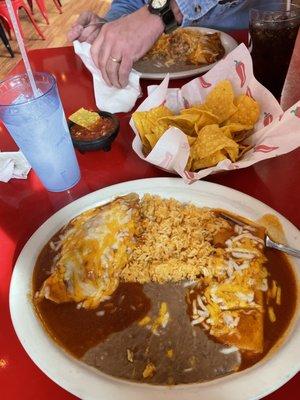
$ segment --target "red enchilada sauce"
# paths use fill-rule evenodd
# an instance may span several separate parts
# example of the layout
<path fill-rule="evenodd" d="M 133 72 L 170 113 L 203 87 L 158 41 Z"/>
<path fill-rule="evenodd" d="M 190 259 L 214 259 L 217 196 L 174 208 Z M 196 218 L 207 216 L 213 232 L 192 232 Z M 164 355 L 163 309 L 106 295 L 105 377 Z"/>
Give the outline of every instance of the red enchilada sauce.
<path fill-rule="evenodd" d="M 101 119 L 96 123 L 88 129 L 82 126 L 75 124 L 72 125 L 70 129 L 71 134 L 73 138 L 73 139 L 81 141 L 90 141 L 98 139 L 108 134 L 112 133 L 114 126 L 114 121 L 110 118 L 102 117 L 101 115 Z"/>
<path fill-rule="evenodd" d="M 150 302 L 143 292 L 142 285 L 135 283 L 129 283 L 125 284 L 120 284 L 109 300 L 102 302 L 96 310 L 91 311 L 81 308 L 79 310 L 74 302 L 58 304 L 45 299 L 36 303 L 36 310 L 46 329 L 53 338 L 70 353 L 79 358 L 91 347 L 104 340 L 112 333 L 122 330 L 137 320 L 141 319 L 146 315 L 150 308 Z M 33 273 L 33 289 L 34 293 L 40 289 L 44 281 L 50 274 L 51 267 L 53 258 L 56 254 L 47 243 L 39 256 Z M 59 240 L 59 233 L 52 237 L 53 242 Z"/>
<path fill-rule="evenodd" d="M 125 353 L 129 342 L 136 353 L 139 347 L 145 346 L 139 356 L 138 362 L 147 360 L 148 343 L 159 340 L 166 344 L 166 348 L 162 348 L 162 343 L 155 344 L 153 356 L 158 355 L 162 360 L 173 364 L 160 365 L 163 371 L 172 371 L 171 376 L 159 377 L 160 381 L 151 380 L 152 383 L 168 384 L 187 383 L 213 379 L 234 372 L 231 359 L 231 370 L 222 366 L 223 360 L 220 356 L 220 344 L 198 327 L 196 335 L 202 335 L 199 340 L 194 334 L 187 338 L 183 336 L 191 327 L 186 313 L 182 314 L 186 308 L 185 302 L 180 300 L 187 291 L 183 284 L 153 284 L 157 293 L 149 299 L 149 286 L 136 283 L 121 283 L 109 300 L 102 302 L 96 310 L 90 310 L 78 309 L 75 303 L 57 304 L 51 301 L 44 299 L 35 303 L 35 308 L 45 328 L 54 340 L 74 356 L 106 373 L 119 377 L 134 380 L 144 380 L 140 375 L 134 374 L 135 366 L 125 358 L 124 365 L 128 365 L 132 370 L 126 373 L 109 369 L 113 363 L 110 358 L 103 360 L 103 355 L 116 357 L 115 353 Z M 265 254 L 268 260 L 266 266 L 269 273 L 269 286 L 274 279 L 281 288 L 281 304 L 277 305 L 274 299 L 265 300 L 264 333 L 264 351 L 260 354 L 249 354 L 241 351 L 242 359 L 238 370 L 248 368 L 262 359 L 276 344 L 285 333 L 295 312 L 297 296 L 297 287 L 292 269 L 285 255 L 273 249 L 265 249 Z M 171 292 L 170 304 L 177 303 L 181 310 L 172 310 L 169 331 L 159 339 L 144 327 L 138 327 L 137 322 L 153 311 L 159 300 L 166 301 Z M 33 274 L 33 289 L 34 293 L 40 289 L 44 280 L 49 276 L 53 258 L 56 254 L 50 247 L 49 242 L 39 255 Z M 185 355 L 194 346 L 194 353 L 201 358 L 197 362 L 203 369 L 201 377 L 188 377 L 180 372 L 176 366 L 185 362 Z M 180 350 L 183 355 L 183 359 L 168 359 L 165 354 L 170 350 L 171 339 L 179 346 L 175 352 Z M 210 358 L 203 355 L 198 343 L 206 349 L 211 345 L 213 358 L 208 367 L 204 364 Z M 270 321 L 267 310 L 267 306 L 273 306 L 276 317 L 275 323 Z M 146 336 L 143 343 L 136 344 L 141 331 L 136 329 L 144 330 Z M 122 357 L 114 361 L 116 366 L 122 362 Z M 124 330 L 124 336 L 116 340 L 116 335 L 121 335 Z M 60 232 L 51 239 L 57 240 Z M 178 324 L 172 327 L 173 323 Z"/>
<path fill-rule="evenodd" d="M 297 286 L 291 266 L 285 254 L 274 249 L 265 248 L 265 255 L 267 259 L 266 267 L 270 275 L 268 281 L 270 288 L 271 286 L 271 281 L 275 280 L 281 289 L 281 304 L 277 306 L 275 299 L 271 299 L 267 300 L 265 293 L 264 333 L 264 351 L 260 354 L 247 354 L 242 359 L 240 370 L 245 369 L 256 363 L 264 357 L 271 349 L 282 338 L 290 323 L 296 310 L 297 296 Z M 272 306 L 274 310 L 276 318 L 276 322 L 271 322 L 268 314 L 267 307 Z"/>

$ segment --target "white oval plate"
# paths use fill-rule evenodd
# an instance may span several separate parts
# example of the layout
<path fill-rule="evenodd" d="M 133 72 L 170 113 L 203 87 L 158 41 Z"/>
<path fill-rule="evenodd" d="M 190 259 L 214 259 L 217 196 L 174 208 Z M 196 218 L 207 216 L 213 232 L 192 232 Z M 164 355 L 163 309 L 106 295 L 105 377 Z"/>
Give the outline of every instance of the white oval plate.
<path fill-rule="evenodd" d="M 137 68 L 134 69 L 141 74 L 141 78 L 148 79 L 159 80 L 164 79 L 168 72 L 170 79 L 175 79 L 186 78 L 198 75 L 208 71 L 220 60 L 219 60 L 214 63 L 205 65 L 198 68 L 192 69 L 187 69 L 183 71 L 175 72 L 168 71 L 162 72 L 145 72 L 141 71 Z M 202 33 L 206 34 L 219 33 L 221 41 L 225 50 L 225 53 L 223 58 L 235 48 L 239 45 L 236 40 L 225 32 L 220 31 L 208 28 L 192 27 L 186 27 L 185 29 L 199 30 Z"/>
<path fill-rule="evenodd" d="M 201 398 L 207 400 L 252 400 L 261 398 L 281 386 L 299 371 L 300 321 L 295 322 L 287 340 L 272 356 L 263 360 L 247 370 L 206 383 L 174 386 L 175 387 L 157 386 L 128 382 L 108 376 L 82 363 L 66 353 L 47 335 L 35 313 L 30 300 L 32 274 L 36 259 L 46 242 L 66 223 L 72 218 L 85 210 L 107 202 L 120 195 L 135 192 L 141 195 L 145 193 L 157 194 L 163 197 L 172 197 L 184 202 L 189 201 L 199 206 L 221 207 L 254 220 L 267 213 L 272 213 L 278 217 L 284 229 L 289 245 L 300 248 L 299 230 L 282 216 L 268 206 L 249 196 L 224 186 L 202 181 L 187 186 L 181 178 L 152 178 L 121 183 L 93 192 L 71 203 L 50 217 L 32 236 L 23 249 L 17 261 L 13 272 L 10 290 L 10 311 L 14 327 L 20 341 L 31 358 L 44 373 L 63 388 L 84 400 L 114 400 L 122 398 L 122 400 L 152 400 L 157 398 L 167 400 L 195 400 Z M 300 261 L 294 259 L 295 274 L 299 282 Z"/>

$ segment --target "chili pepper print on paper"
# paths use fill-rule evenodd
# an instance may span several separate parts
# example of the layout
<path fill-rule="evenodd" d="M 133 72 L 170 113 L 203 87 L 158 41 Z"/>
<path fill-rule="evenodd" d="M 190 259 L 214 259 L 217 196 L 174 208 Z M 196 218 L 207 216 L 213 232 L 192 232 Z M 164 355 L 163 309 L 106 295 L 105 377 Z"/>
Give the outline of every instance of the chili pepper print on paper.
<path fill-rule="evenodd" d="M 207 82 L 201 75 L 199 78 L 200 83 L 203 88 L 209 88 L 211 85 L 211 83 Z"/>
<path fill-rule="evenodd" d="M 262 144 L 260 145 L 259 145 L 254 148 L 254 152 L 258 152 L 267 153 L 271 152 L 279 148 L 275 146 L 269 146 Z"/>
<path fill-rule="evenodd" d="M 264 115 L 264 119 L 263 123 L 265 127 L 266 126 L 270 124 L 271 122 L 272 124 L 273 118 L 272 114 L 268 113 L 265 112 Z"/>
<path fill-rule="evenodd" d="M 250 86 L 247 86 L 246 93 L 247 96 L 252 98 L 254 100 L 251 90 L 249 87 Z"/>
<path fill-rule="evenodd" d="M 241 87 L 243 87 L 245 83 L 246 79 L 245 64 L 241 61 L 239 61 L 235 60 L 235 66 L 236 72 L 240 80 Z"/>

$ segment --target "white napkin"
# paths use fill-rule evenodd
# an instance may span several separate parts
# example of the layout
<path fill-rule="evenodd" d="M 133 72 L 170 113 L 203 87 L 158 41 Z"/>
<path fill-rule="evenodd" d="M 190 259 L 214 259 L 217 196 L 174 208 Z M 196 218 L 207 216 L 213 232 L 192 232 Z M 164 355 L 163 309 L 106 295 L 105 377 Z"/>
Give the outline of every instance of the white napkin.
<path fill-rule="evenodd" d="M 4 182 L 8 182 L 11 178 L 26 179 L 29 171 L 30 171 L 31 167 L 30 165 L 22 153 L 20 151 L 16 152 L 0 152 L 0 181 Z"/>
<path fill-rule="evenodd" d="M 95 65 L 90 54 L 90 49 L 91 45 L 85 42 L 74 41 L 73 44 L 75 52 L 81 59 L 88 70 L 92 73 L 93 79 L 95 100 L 98 108 L 103 111 L 107 111 L 112 113 L 123 112 L 127 112 L 131 110 L 140 94 L 141 91 L 139 82 L 140 78 L 140 74 L 136 71 L 132 70 L 129 76 L 129 83 L 125 88 L 121 89 L 108 86 L 103 79 L 100 70 Z"/>

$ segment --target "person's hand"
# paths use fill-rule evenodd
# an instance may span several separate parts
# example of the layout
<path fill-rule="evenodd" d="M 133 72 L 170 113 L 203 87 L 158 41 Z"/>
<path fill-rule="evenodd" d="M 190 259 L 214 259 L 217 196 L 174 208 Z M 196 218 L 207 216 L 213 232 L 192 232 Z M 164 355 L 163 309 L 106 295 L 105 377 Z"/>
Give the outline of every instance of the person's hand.
<path fill-rule="evenodd" d="M 69 41 L 79 40 L 81 42 L 89 42 L 91 45 L 98 35 L 100 31 L 102 26 L 97 24 L 102 21 L 104 22 L 104 19 L 89 11 L 85 11 L 79 16 L 77 20 L 72 26 L 70 30 L 67 35 Z"/>
<path fill-rule="evenodd" d="M 133 63 L 142 57 L 153 45 L 158 38 L 164 31 L 164 25 L 160 17 L 152 14 L 148 11 L 147 7 L 144 7 L 129 15 L 104 25 L 91 47 L 91 55 L 95 65 L 99 68 L 106 83 L 110 86 L 112 85 L 119 88 L 124 87 L 128 84 L 128 79 Z"/>

